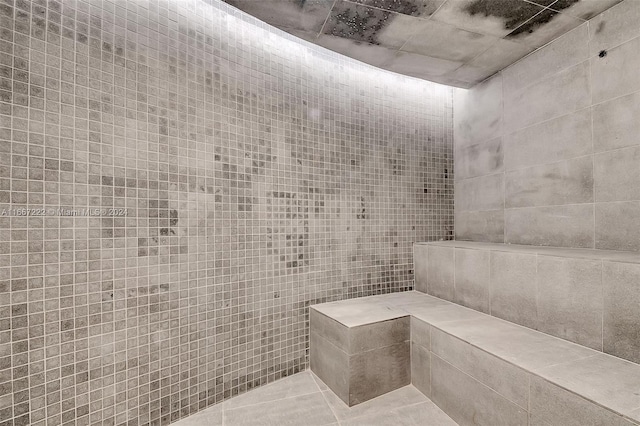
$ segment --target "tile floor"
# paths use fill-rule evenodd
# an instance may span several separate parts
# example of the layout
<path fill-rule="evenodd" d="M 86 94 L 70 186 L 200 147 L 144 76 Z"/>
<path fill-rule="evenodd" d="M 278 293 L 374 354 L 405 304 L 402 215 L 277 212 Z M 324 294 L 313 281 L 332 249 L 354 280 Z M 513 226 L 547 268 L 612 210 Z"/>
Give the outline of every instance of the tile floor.
<path fill-rule="evenodd" d="M 453 426 L 457 425 L 446 414 L 414 387 L 410 385 L 350 408 L 331 392 L 322 381 L 310 371 L 306 371 L 251 391 L 205 410 L 175 423 L 176 426 L 196 426 L 213 425 L 236 426 L 261 425 L 268 426 L 300 425 L 309 426 L 331 425 L 348 426 L 360 425 L 373 426 Z"/>

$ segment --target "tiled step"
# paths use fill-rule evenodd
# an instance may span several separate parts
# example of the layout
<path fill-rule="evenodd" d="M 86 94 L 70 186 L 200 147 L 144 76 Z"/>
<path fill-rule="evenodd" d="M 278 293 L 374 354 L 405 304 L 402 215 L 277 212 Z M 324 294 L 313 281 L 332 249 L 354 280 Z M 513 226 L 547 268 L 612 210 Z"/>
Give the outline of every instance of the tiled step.
<path fill-rule="evenodd" d="M 484 313 L 635 362 L 640 364 L 640 262 L 640 254 L 631 252 L 527 246 L 459 241 L 419 243 L 414 246 L 414 254 L 416 290 L 471 308 Z"/>
<path fill-rule="evenodd" d="M 640 425 L 640 365 L 479 312 L 417 291 L 355 299 L 312 306 L 311 330 L 316 333 L 318 322 L 347 328 L 347 333 L 353 328 L 394 318 L 410 317 L 411 337 L 411 382 L 460 425 L 549 425 L 553 426 L 612 425 Z M 315 351 L 323 349 L 311 343 L 312 360 Z M 362 320 L 355 320 L 356 312 L 365 313 Z M 382 341 L 384 337 L 371 338 Z"/>

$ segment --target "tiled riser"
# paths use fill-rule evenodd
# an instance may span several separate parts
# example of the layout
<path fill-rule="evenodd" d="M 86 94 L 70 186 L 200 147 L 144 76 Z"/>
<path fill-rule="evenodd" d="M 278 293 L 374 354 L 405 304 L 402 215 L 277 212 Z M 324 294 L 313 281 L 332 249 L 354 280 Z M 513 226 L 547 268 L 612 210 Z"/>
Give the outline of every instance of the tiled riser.
<path fill-rule="evenodd" d="M 416 290 L 424 292 L 521 325 L 635 362 L 640 362 L 640 337 L 637 332 L 640 328 L 640 264 L 526 253 L 417 244 L 414 249 L 416 269 Z"/>
<path fill-rule="evenodd" d="M 412 318 L 412 383 L 461 426 L 583 426 L 587 424 L 602 426 L 631 426 L 635 424 L 596 404 L 563 389 L 538 376 L 516 366 L 420 320 Z"/>
<path fill-rule="evenodd" d="M 233 396 L 308 367 L 308 306 L 315 303 L 410 289 L 413 284 L 412 242 L 452 237 L 452 97 L 450 88 L 378 70 L 282 33 L 216 0 L 1 0 L 0 5 L 0 425 L 164 425 Z M 79 216 L 61 216 L 60 209 Z"/>
<path fill-rule="evenodd" d="M 640 15 L 640 1 L 628 0 L 615 6 L 469 91 L 456 91 L 454 106 L 456 239 L 521 244 L 640 251 L 640 239 L 640 116 L 640 30 L 636 20 Z"/>

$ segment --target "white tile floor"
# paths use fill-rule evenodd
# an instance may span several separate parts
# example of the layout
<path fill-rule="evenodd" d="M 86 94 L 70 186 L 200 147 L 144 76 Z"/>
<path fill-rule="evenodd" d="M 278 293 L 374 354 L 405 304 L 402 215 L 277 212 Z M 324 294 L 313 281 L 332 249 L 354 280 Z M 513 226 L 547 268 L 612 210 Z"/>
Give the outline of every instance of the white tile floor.
<path fill-rule="evenodd" d="M 454 422 L 432 402 L 414 387 L 410 385 L 353 407 L 348 407 L 310 371 L 306 371 L 251 391 L 205 410 L 175 423 L 176 426 L 196 426 L 213 425 L 236 426 L 254 425 L 271 426 L 313 426 L 328 425 L 351 426 L 359 425 L 364 426 L 456 426 Z"/>

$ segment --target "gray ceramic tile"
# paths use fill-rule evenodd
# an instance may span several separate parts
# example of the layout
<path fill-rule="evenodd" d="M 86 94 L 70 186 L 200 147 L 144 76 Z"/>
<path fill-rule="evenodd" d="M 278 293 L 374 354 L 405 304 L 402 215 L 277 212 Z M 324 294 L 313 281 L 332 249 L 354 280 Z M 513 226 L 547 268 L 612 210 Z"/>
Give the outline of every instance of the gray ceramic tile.
<path fill-rule="evenodd" d="M 593 102 L 598 103 L 605 101 L 640 90 L 640 74 L 636 71 L 640 65 L 640 36 L 617 47 L 609 49 L 604 57 L 596 56 L 591 58 Z"/>
<path fill-rule="evenodd" d="M 432 356 L 432 395 L 431 399 L 456 422 L 460 425 L 484 425 L 488 426 L 501 425 L 527 425 L 527 412 L 523 409 L 510 402 L 492 390 L 444 361 L 436 356 Z"/>
<path fill-rule="evenodd" d="M 386 307 L 381 305 L 374 300 L 358 299 L 353 299 L 346 301 L 325 303 L 318 305 L 313 308 L 330 318 L 335 320 L 348 327 L 355 327 L 355 326 L 393 319 L 405 316 L 406 314 L 403 310 L 393 307 Z"/>
<path fill-rule="evenodd" d="M 337 418 L 341 423 L 350 420 L 360 419 L 364 416 L 378 416 L 396 409 L 404 409 L 413 405 L 427 402 L 428 400 L 422 393 L 413 386 L 408 385 L 390 392 L 373 399 L 354 406 L 350 407 L 338 398 L 330 391 L 323 393 L 329 405 Z"/>
<path fill-rule="evenodd" d="M 563 35 L 548 45 L 509 67 L 503 71 L 505 93 L 512 93 L 524 87 L 551 76 L 580 63 L 588 59 L 588 24 L 584 24 Z"/>
<path fill-rule="evenodd" d="M 640 360 L 640 265 L 611 262 L 603 262 L 604 313 L 604 321 L 603 325 L 604 337 L 604 352 L 638 363 Z"/>
<path fill-rule="evenodd" d="M 593 202 L 594 183 L 593 168 L 593 161 L 591 155 L 570 160 L 530 167 L 505 173 L 505 208 L 544 206 L 567 204 L 576 204 Z"/>
<path fill-rule="evenodd" d="M 385 346 L 389 346 L 410 340 L 410 316 L 405 317 L 353 327 L 349 329 L 350 340 L 349 351 L 350 355 Z"/>
<path fill-rule="evenodd" d="M 492 315 L 527 327 L 536 328 L 538 323 L 536 296 L 536 255 L 491 252 L 490 269 L 490 294 L 491 300 L 490 309 Z"/>
<path fill-rule="evenodd" d="M 432 246 L 428 246 L 429 263 L 428 278 L 428 294 L 450 301 L 453 300 L 454 292 L 454 249 Z"/>
<path fill-rule="evenodd" d="M 481 3 L 471 0 L 447 1 L 432 17 L 436 21 L 446 22 L 459 27 L 485 34 L 493 35 L 500 38 L 505 36 L 544 9 L 534 4 L 516 0 L 505 4 L 498 4 L 492 8 L 492 4 Z"/>
<path fill-rule="evenodd" d="M 309 367 L 309 304 L 412 289 L 411 243 L 453 237 L 452 89 L 380 70 L 298 39 L 219 1 L 12 1 L 0 1 L 0 210 L 12 206 L 47 209 L 48 217 L 0 217 L 0 422 L 13 425 L 163 425 Z M 314 40 L 335 0 L 228 0 L 307 40 Z M 407 16 L 390 14 L 377 40 L 399 46 L 413 31 Z M 359 58 L 384 62 L 396 59 L 396 51 L 335 36 Z M 425 60 L 414 66 L 431 65 L 444 74 L 461 64 Z M 60 216 L 59 207 L 76 216 Z"/>
<path fill-rule="evenodd" d="M 410 384 L 411 380 L 410 359 L 411 352 L 409 341 L 402 343 L 384 347 L 353 355 L 349 357 L 349 405 L 352 406 L 376 397 L 388 392 Z"/>
<path fill-rule="evenodd" d="M 500 74 L 476 86 L 471 90 L 454 90 L 454 109 L 458 112 L 454 115 L 455 143 L 457 148 L 471 144 L 490 140 L 500 136 L 502 132 L 503 113 L 502 88 L 502 78 Z"/>
<path fill-rule="evenodd" d="M 602 262 L 593 260 L 582 260 L 544 256 L 539 256 L 537 266 L 538 330 L 591 348 L 602 351 L 602 325 L 603 311 Z"/>
<path fill-rule="evenodd" d="M 265 403 L 282 399 L 295 397 L 318 392 L 320 391 L 310 372 L 302 372 L 255 389 L 224 402 L 224 409 L 228 410 L 245 406 Z"/>
<path fill-rule="evenodd" d="M 499 40 L 488 49 L 477 56 L 468 64 L 471 67 L 478 68 L 486 72 L 485 76 L 504 69 L 533 51 L 534 49 L 523 44 L 514 42 L 503 38 Z"/>
<path fill-rule="evenodd" d="M 309 309 L 310 313 L 310 329 L 343 351 L 348 352 L 349 350 L 349 331 L 348 327 L 329 317 L 328 317 L 312 307 Z"/>
<path fill-rule="evenodd" d="M 538 415 L 534 415 L 530 414 L 529 417 L 529 426 L 552 426 L 552 425 L 544 420 Z"/>
<path fill-rule="evenodd" d="M 415 276 L 415 289 L 421 292 L 426 293 L 428 292 L 427 282 L 428 268 L 428 246 L 415 244 L 413 248 L 413 256 Z"/>
<path fill-rule="evenodd" d="M 301 7 L 293 2 L 286 1 L 262 2 L 258 2 L 251 0 L 226 0 L 226 2 L 252 15 L 260 17 L 260 19 L 275 26 L 309 31 L 318 33 L 325 21 L 333 4 L 333 0 L 314 0 L 306 2 Z"/>
<path fill-rule="evenodd" d="M 177 426 L 193 426 L 216 425 L 223 425 L 223 417 L 222 404 L 218 404 L 218 405 L 211 407 L 197 413 L 191 415 L 186 418 L 174 423 Z"/>
<path fill-rule="evenodd" d="M 328 386 L 314 373 L 310 370 L 309 369 L 309 373 L 314 380 L 316 384 L 320 391 L 325 391 L 329 390 Z"/>
<path fill-rule="evenodd" d="M 510 40 L 519 42 L 535 48 L 541 47 L 562 35 L 574 29 L 584 23 L 584 21 L 569 15 L 560 13 L 549 9 L 546 9 L 518 28 L 506 37 Z"/>
<path fill-rule="evenodd" d="M 479 211 L 496 210 L 504 208 L 504 174 L 498 172 L 497 174 L 461 180 L 455 182 L 454 196 L 455 200 L 455 209 L 462 211 Z"/>
<path fill-rule="evenodd" d="M 590 203 L 581 205 L 573 205 L 509 209 L 505 211 L 505 242 L 509 244 L 546 245 L 546 246 L 591 248 L 594 244 L 593 238 L 594 208 Z"/>
<path fill-rule="evenodd" d="M 617 413 L 627 416 L 633 411 L 640 407 L 640 366 L 606 354 L 600 354 L 588 358 L 541 370 L 537 373 L 544 378 L 595 403 L 608 408 Z"/>
<path fill-rule="evenodd" d="M 385 69 L 391 71 L 408 75 L 419 78 L 435 80 L 442 80 L 447 75 L 462 65 L 462 62 L 454 61 L 406 52 L 397 51 L 395 56 L 389 63 L 385 65 Z"/>
<path fill-rule="evenodd" d="M 426 349 L 430 351 L 430 325 L 427 323 L 413 316 L 411 318 L 411 342 L 421 346 Z"/>
<path fill-rule="evenodd" d="M 497 138 L 489 141 L 473 144 L 456 148 L 455 157 L 455 179 L 460 180 L 468 178 L 487 175 L 502 171 L 503 167 L 503 149 L 502 138 Z"/>
<path fill-rule="evenodd" d="M 523 370 L 513 365 L 467 343 L 439 330 L 434 328 L 433 337 L 432 352 L 442 359 L 495 391 L 510 401 L 526 410 L 528 406 L 529 392 L 529 374 Z"/>
<path fill-rule="evenodd" d="M 453 321 L 440 323 L 437 327 L 446 332 L 485 350 L 495 356 L 510 362 L 526 370 L 534 372 L 542 368 L 592 356 L 597 353 L 596 351 L 523 327 L 495 318 L 485 316 L 480 318 L 464 321 Z"/>
<path fill-rule="evenodd" d="M 640 200 L 640 167 L 636 167 L 640 161 L 640 147 L 630 147 L 612 151 L 596 154 L 594 157 L 594 173 L 596 200 L 597 202 L 618 201 L 635 201 Z"/>
<path fill-rule="evenodd" d="M 539 377 L 531 376 L 531 393 L 530 410 L 532 416 L 552 426 L 582 426 L 586 425 L 599 426 L 631 426 L 632 424 L 621 417 L 574 394 L 550 383 Z"/>
<path fill-rule="evenodd" d="M 461 248 L 467 249 L 488 250 L 492 250 L 497 249 L 501 247 L 505 247 L 505 245 L 501 243 L 481 242 L 476 241 L 455 240 L 451 240 L 447 241 L 435 241 L 426 244 L 448 247 Z"/>
<path fill-rule="evenodd" d="M 454 26 L 431 20 L 427 24 L 418 29 L 410 39 L 403 45 L 401 50 L 407 52 L 420 54 L 448 60 L 466 62 L 470 61 L 481 52 L 486 50 L 499 39 L 495 37 L 476 33 L 464 30 Z"/>
<path fill-rule="evenodd" d="M 262 425 L 266 426 L 277 425 L 325 425 L 334 424 L 336 419 L 320 391 L 312 394 L 283 399 L 239 408 L 224 410 L 224 424 L 229 425 Z"/>
<path fill-rule="evenodd" d="M 428 306 L 439 303 L 447 303 L 443 301 L 418 291 L 407 291 L 371 296 L 358 299 L 361 300 L 365 300 L 373 302 L 379 305 L 386 306 L 389 308 L 395 308 L 404 310 L 413 305 Z"/>
<path fill-rule="evenodd" d="M 536 251 L 541 256 L 547 256 L 580 259 L 596 260 L 600 261 L 603 260 L 618 261 L 630 263 L 637 263 L 640 259 L 640 255 L 633 252 L 592 249 L 580 249 L 564 248 L 542 247 Z"/>
<path fill-rule="evenodd" d="M 388 22 L 376 36 L 376 41 L 383 46 L 395 49 L 399 49 L 408 44 L 415 35 L 429 30 L 430 22 L 425 20 L 415 18 L 401 14 L 392 13 Z M 428 56 L 441 57 L 432 54 Z M 444 59 L 452 59 L 450 58 L 444 57 Z"/>
<path fill-rule="evenodd" d="M 392 63 L 396 56 L 397 49 L 387 47 L 380 45 L 365 43 L 351 39 L 332 35 L 322 34 L 313 38 L 313 42 L 323 47 L 337 52 L 341 52 L 355 59 L 374 66 L 379 67 L 383 66 L 388 63 Z M 297 36 L 301 35 L 293 33 Z"/>
<path fill-rule="evenodd" d="M 494 210 L 496 211 L 455 212 L 455 227 L 456 239 L 463 240 L 483 241 L 504 243 L 504 210 Z"/>
<path fill-rule="evenodd" d="M 505 117 L 505 128 L 506 132 L 512 132 L 537 123 L 577 111 L 589 106 L 591 100 L 589 78 L 589 62 L 584 62 L 527 86 L 523 86 L 510 92 L 505 91 L 504 105 Z"/>
<path fill-rule="evenodd" d="M 445 0 L 416 0 L 408 2 L 399 2 L 392 0 L 353 0 L 354 3 L 359 3 L 395 12 L 412 16 L 419 16 L 425 18 L 434 13 L 442 4 Z"/>
<path fill-rule="evenodd" d="M 427 418 L 429 426 L 454 426 L 457 424 L 431 401 L 427 401 L 398 410 L 394 410 L 376 415 L 370 415 L 351 420 L 341 422 L 341 426 L 360 426 L 364 425 L 375 426 L 419 426 L 424 425 Z"/>
<path fill-rule="evenodd" d="M 310 351 L 309 349 L 310 366 L 311 370 L 339 397 L 346 402 L 349 400 L 349 360 L 348 355 L 312 331 L 310 333 Z"/>
<path fill-rule="evenodd" d="M 622 1 L 623 0 L 590 0 L 575 2 L 568 0 L 563 0 L 555 3 L 550 6 L 553 9 L 580 19 L 589 20 L 593 18 L 597 15 Z"/>
<path fill-rule="evenodd" d="M 383 306 L 387 306 L 390 308 L 395 308 L 402 309 L 405 314 L 411 310 L 414 306 L 425 307 L 450 304 L 446 301 L 417 291 L 407 291 L 368 297 L 363 299 L 370 299 L 376 303 Z"/>
<path fill-rule="evenodd" d="M 486 250 L 462 249 L 456 248 L 455 253 L 455 293 L 454 298 L 455 302 L 467 307 L 486 313 L 490 312 L 490 299 L 489 295 L 490 281 L 490 252 Z"/>
<path fill-rule="evenodd" d="M 609 49 L 619 45 L 633 38 L 640 36 L 640 28 L 636 25 L 640 18 L 640 2 L 634 0 L 630 1 L 624 1 L 608 10 L 596 17 L 589 23 L 590 37 L 590 52 L 592 57 L 598 55 L 600 51 Z"/>
<path fill-rule="evenodd" d="M 608 250 L 640 250 L 640 202 L 632 201 L 634 202 L 621 202 L 599 203 L 595 204 L 595 228 L 596 248 Z"/>
<path fill-rule="evenodd" d="M 640 140 L 637 136 L 640 132 L 640 121 L 636 119 L 640 114 L 640 93 L 633 94 L 621 97 L 593 106 L 593 135 L 594 151 L 599 152 L 639 145 Z"/>
<path fill-rule="evenodd" d="M 512 170 L 520 168 L 559 161 L 587 155 L 592 153 L 591 117 L 591 109 L 587 108 L 583 110 L 538 124 L 504 136 L 504 156 L 505 170 Z"/>
<path fill-rule="evenodd" d="M 354 40 L 354 41 L 372 44 L 380 44 L 379 35 L 395 18 L 397 14 L 379 9 L 356 4 L 343 0 L 339 0 L 334 3 L 322 29 L 323 34 L 335 36 Z M 388 47 L 396 48 L 400 47 L 403 43 L 396 43 Z"/>
<path fill-rule="evenodd" d="M 417 319 L 438 327 L 444 323 L 468 320 L 471 319 L 481 319 L 487 316 L 474 310 L 453 304 L 448 304 L 446 305 L 427 307 L 416 307 L 411 310 L 411 315 L 415 316 Z"/>
<path fill-rule="evenodd" d="M 411 383 L 421 392 L 428 397 L 431 395 L 430 356 L 431 358 L 431 353 L 424 347 L 414 343 L 411 343 Z"/>
<path fill-rule="evenodd" d="M 455 85 L 456 87 L 467 88 L 471 88 L 477 84 L 482 82 L 495 73 L 495 72 L 490 69 L 482 68 L 470 65 L 469 63 L 466 63 L 451 73 L 451 78 L 462 81 L 466 81 L 470 83 L 470 86 Z"/>

